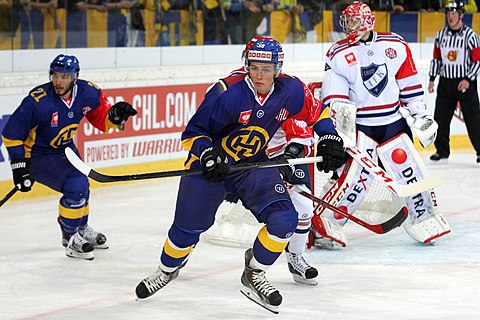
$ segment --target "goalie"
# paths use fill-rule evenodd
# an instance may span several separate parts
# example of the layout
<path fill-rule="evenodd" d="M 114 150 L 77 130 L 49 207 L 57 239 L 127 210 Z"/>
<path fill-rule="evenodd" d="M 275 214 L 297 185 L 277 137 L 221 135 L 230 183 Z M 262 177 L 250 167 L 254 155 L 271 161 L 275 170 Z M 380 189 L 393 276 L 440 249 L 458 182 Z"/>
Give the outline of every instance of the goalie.
<path fill-rule="evenodd" d="M 423 147 L 428 147 L 435 138 L 437 126 L 430 115 L 426 114 L 426 107 L 423 102 L 424 92 L 408 45 L 402 37 L 394 33 L 374 33 L 375 18 L 368 5 L 356 1 L 342 12 L 340 23 L 348 38 L 334 44 L 327 53 L 323 86 L 323 102 L 331 107 L 332 118 L 336 119 L 337 130 L 341 132 L 338 126 L 343 126 L 355 135 L 356 129 L 356 146 L 365 152 L 376 162 L 380 161 L 384 168 L 401 184 L 406 184 L 421 180 L 427 176 L 425 167 L 412 142 L 412 131 L 416 133 Z M 450 232 L 450 228 L 445 218 L 439 213 L 434 191 L 430 190 L 406 198 L 396 199 L 408 208 L 409 218 L 402 226 L 413 240 L 426 244 Z M 349 159 L 336 179 L 332 180 L 331 187 L 326 189 L 323 199 L 352 214 L 360 206 L 374 179 L 368 172 L 353 159 Z M 340 248 L 346 246 L 346 238 L 341 229 L 348 219 L 337 217 L 327 210 L 320 209 L 316 216 L 320 218 L 324 227 L 314 231 L 314 245 L 325 248 Z M 355 119 L 348 129 L 348 118 Z"/>

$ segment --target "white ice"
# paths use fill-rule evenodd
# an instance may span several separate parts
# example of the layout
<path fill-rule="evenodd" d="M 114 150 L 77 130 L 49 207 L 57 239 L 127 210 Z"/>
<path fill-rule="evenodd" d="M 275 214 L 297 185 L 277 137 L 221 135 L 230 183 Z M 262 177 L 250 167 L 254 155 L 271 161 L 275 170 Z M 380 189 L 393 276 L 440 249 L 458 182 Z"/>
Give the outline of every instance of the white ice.
<path fill-rule="evenodd" d="M 90 224 L 107 235 L 110 250 L 95 250 L 95 259 L 91 261 L 67 258 L 61 245 L 59 228 L 56 221 L 58 197 L 7 202 L 0 211 L 0 319 L 248 319 L 436 319 L 480 319 L 480 201 L 479 197 L 480 165 L 475 165 L 475 157 L 472 153 L 452 154 L 447 166 L 426 165 L 432 174 L 442 176 L 444 180 L 442 185 L 436 189 L 439 203 L 453 230 L 451 234 L 441 239 L 433 246 L 425 246 L 413 242 L 401 227 L 383 235 L 376 235 L 352 223 L 346 225 L 349 242 L 348 248 L 341 251 L 310 250 L 306 254 L 307 259 L 319 269 L 318 286 L 314 287 L 294 283 L 289 272 L 283 254 L 266 275 L 285 297 L 278 315 L 274 315 L 245 298 L 239 291 L 244 249 L 216 246 L 201 240 L 190 260 L 177 279 L 153 296 L 143 301 L 136 301 L 134 290 L 139 281 L 156 269 L 164 238 L 172 220 L 178 182 L 176 178 L 109 186 L 92 191 L 90 207 Z"/>

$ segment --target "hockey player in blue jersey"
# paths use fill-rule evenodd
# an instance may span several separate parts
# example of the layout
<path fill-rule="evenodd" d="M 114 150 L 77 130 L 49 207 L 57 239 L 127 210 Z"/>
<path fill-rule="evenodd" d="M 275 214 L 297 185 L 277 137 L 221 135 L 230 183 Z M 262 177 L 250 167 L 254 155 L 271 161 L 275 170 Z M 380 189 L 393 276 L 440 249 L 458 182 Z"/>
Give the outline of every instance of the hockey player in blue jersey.
<path fill-rule="evenodd" d="M 277 313 L 282 300 L 280 293 L 265 277 L 265 272 L 277 259 L 284 250 L 297 225 L 298 215 L 293 205 L 277 168 L 266 168 L 229 172 L 229 166 L 233 164 L 268 161 L 267 147 L 269 141 L 285 120 L 291 117 L 304 121 L 320 136 L 317 154 L 324 157 L 324 161 L 319 164 L 319 169 L 329 171 L 339 168 L 345 161 L 342 139 L 337 135 L 328 113 L 328 109 L 318 105 L 304 104 L 305 96 L 303 84 L 299 79 L 281 74 L 284 53 L 281 46 L 275 39 L 258 40 L 246 54 L 245 62 L 248 73 L 240 74 L 236 77 L 229 77 L 228 89 L 219 95 L 213 91 L 222 88 L 213 86 L 182 134 L 182 143 L 189 152 L 185 165 L 187 169 L 203 169 L 203 176 L 185 176 L 181 178 L 173 223 L 169 230 L 160 258 L 158 270 L 140 282 L 136 289 L 137 297 L 143 299 L 152 295 L 178 276 L 179 268 L 183 267 L 194 246 L 198 243 L 201 234 L 213 225 L 216 211 L 228 192 L 236 193 L 244 205 L 264 226 L 259 232 L 252 248 L 245 252 L 245 268 L 241 278 L 243 294 L 268 310 Z"/>
<path fill-rule="evenodd" d="M 62 242 L 68 257 L 92 260 L 94 248 L 107 249 L 106 238 L 104 234 L 94 231 L 88 224 L 89 182 L 87 177 L 74 168 L 66 159 L 64 151 L 67 146 L 78 152 L 72 139 L 84 115 L 93 126 L 104 132 L 117 128 L 123 129 L 124 121 L 137 113 L 128 102 L 119 102 L 112 106 L 107 100 L 101 89 L 91 82 L 78 79 L 80 68 L 77 57 L 60 54 L 51 62 L 49 71 L 50 81 L 31 90 L 11 116 L 2 133 L 2 138 L 10 157 L 14 183 L 21 192 L 29 192 L 36 181 L 62 194 L 59 204 L 58 222 L 62 232 Z"/>

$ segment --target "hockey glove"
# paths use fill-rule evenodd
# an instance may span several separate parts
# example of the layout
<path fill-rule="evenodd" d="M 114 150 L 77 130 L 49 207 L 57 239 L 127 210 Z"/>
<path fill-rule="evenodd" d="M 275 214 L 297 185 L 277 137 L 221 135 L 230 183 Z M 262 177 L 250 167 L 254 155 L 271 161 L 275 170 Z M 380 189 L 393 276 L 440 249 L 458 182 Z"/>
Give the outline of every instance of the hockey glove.
<path fill-rule="evenodd" d="M 324 160 L 321 162 L 317 162 L 317 169 L 324 172 L 333 171 L 339 168 L 345 163 L 346 159 L 346 155 L 345 151 L 343 147 L 343 141 L 341 137 L 335 134 L 325 134 L 319 138 L 317 149 L 317 156 L 321 156 Z"/>
<path fill-rule="evenodd" d="M 114 124 L 119 125 L 123 123 L 131 116 L 136 116 L 137 112 L 128 102 L 120 101 L 122 102 L 118 102 L 109 109 L 108 114 L 109 120 Z"/>
<path fill-rule="evenodd" d="M 11 167 L 13 176 L 13 180 L 14 184 L 18 189 L 18 190 L 22 192 L 26 192 L 30 191 L 34 182 L 30 175 L 30 159 L 24 158 L 23 159 L 11 160 Z"/>
<path fill-rule="evenodd" d="M 299 143 L 293 142 L 286 146 L 284 153 L 281 157 L 285 159 L 293 159 L 300 158 L 305 156 L 305 146 Z M 295 171 L 295 166 L 293 165 L 288 165 L 284 166 L 278 167 L 278 169 L 282 178 L 285 182 L 290 182 L 293 175 L 294 175 Z"/>
<path fill-rule="evenodd" d="M 203 151 L 200 157 L 200 161 L 202 165 L 203 169 L 203 176 L 208 180 L 214 182 L 220 182 L 224 181 L 229 172 L 228 160 L 226 152 L 220 147 L 213 146 L 208 148 Z"/>

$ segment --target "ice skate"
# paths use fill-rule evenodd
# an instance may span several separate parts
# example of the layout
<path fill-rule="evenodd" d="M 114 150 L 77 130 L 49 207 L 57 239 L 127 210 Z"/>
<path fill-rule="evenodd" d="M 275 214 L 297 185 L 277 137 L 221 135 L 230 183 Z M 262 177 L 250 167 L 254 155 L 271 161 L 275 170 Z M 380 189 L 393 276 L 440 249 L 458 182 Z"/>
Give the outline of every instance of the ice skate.
<path fill-rule="evenodd" d="M 316 286 L 318 284 L 315 278 L 319 275 L 317 269 L 309 265 L 300 252 L 299 254 L 288 252 L 286 249 L 286 254 L 288 267 L 293 277 L 294 281 L 299 283 Z"/>
<path fill-rule="evenodd" d="M 429 158 L 432 163 L 439 164 L 448 164 L 448 156 L 443 156 L 437 153 L 434 154 L 429 157 L 431 158 Z"/>
<path fill-rule="evenodd" d="M 87 225 L 84 229 L 79 229 L 78 231 L 81 236 L 87 241 L 93 245 L 95 249 L 108 249 L 109 247 L 106 243 L 107 240 L 105 235 L 101 233 L 94 231 L 91 227 Z"/>
<path fill-rule="evenodd" d="M 179 273 L 178 269 L 170 273 L 165 272 L 158 266 L 158 270 L 151 275 L 144 279 L 137 285 L 136 290 L 136 296 L 140 299 L 144 299 L 154 294 L 161 289 L 171 281 L 177 277 Z"/>
<path fill-rule="evenodd" d="M 240 291 L 249 299 L 268 310 L 278 315 L 278 308 L 282 301 L 282 297 L 277 289 L 271 285 L 265 276 L 265 271 L 258 269 L 252 269 L 249 265 L 253 257 L 253 251 L 250 247 L 245 253 L 245 268 L 241 278 L 241 282 L 244 287 Z"/>
<path fill-rule="evenodd" d="M 67 244 L 66 249 L 66 255 L 69 257 L 90 260 L 94 259 L 93 251 L 94 249 L 93 245 L 88 242 L 80 236 L 78 232 L 71 236 Z"/>

